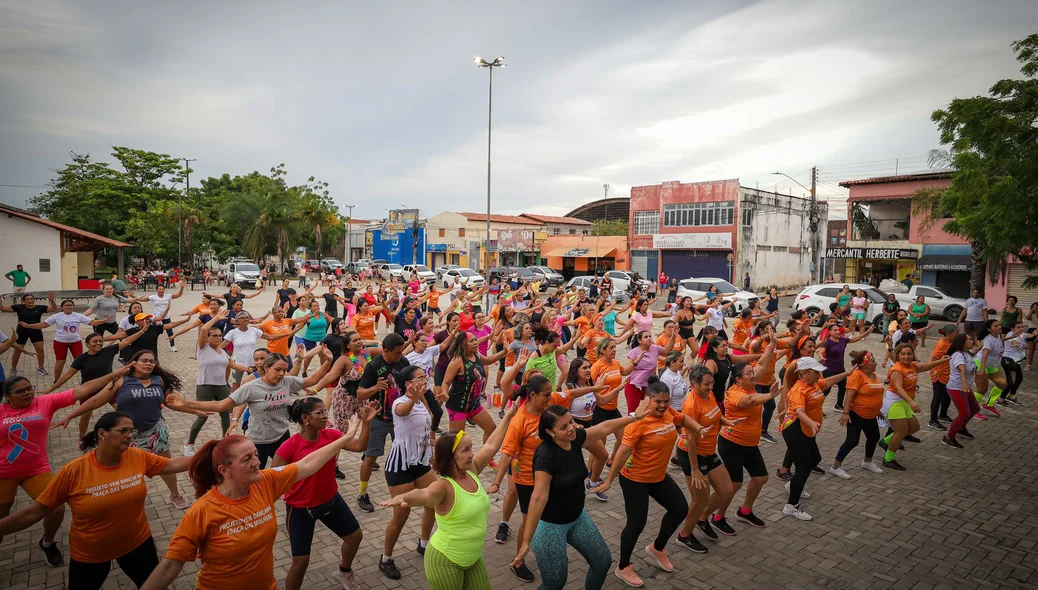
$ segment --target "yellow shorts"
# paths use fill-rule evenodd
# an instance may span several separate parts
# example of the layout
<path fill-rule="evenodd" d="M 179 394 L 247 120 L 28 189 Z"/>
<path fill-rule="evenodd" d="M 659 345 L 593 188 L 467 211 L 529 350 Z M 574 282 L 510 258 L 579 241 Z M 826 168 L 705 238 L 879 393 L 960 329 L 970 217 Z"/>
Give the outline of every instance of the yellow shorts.
<path fill-rule="evenodd" d="M 0 479 L 0 504 L 14 503 L 18 487 L 20 487 L 34 500 L 43 492 L 54 478 L 53 472 L 45 472 L 25 478 L 5 479 Z"/>

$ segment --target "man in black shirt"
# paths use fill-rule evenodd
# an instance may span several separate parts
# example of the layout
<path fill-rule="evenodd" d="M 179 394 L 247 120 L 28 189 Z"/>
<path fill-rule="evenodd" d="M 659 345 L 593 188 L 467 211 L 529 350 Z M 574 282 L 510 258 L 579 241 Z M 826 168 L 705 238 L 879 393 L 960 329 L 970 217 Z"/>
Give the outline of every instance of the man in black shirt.
<path fill-rule="evenodd" d="M 359 508 L 366 512 L 373 512 L 374 508 L 367 493 L 368 482 L 376 463 L 376 458 L 383 455 L 386 437 L 393 437 L 392 408 L 393 401 L 402 395 L 400 371 L 410 364 L 402 355 L 406 340 L 399 334 L 393 333 L 385 336 L 382 342 L 382 354 L 368 362 L 365 368 L 358 387 L 357 398 L 364 403 L 375 401 L 380 405 L 375 418 L 371 423 L 368 447 L 365 452 L 361 467 L 359 495 L 357 499 Z"/>

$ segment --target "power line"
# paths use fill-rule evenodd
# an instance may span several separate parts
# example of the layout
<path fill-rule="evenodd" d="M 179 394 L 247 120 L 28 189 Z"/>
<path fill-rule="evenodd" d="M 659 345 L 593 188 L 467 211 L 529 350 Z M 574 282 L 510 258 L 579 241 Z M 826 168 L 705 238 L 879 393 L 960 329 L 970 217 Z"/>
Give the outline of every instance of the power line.
<path fill-rule="evenodd" d="M 0 184 L 0 187 L 19 188 L 52 188 L 47 185 L 34 185 L 12 184 Z"/>

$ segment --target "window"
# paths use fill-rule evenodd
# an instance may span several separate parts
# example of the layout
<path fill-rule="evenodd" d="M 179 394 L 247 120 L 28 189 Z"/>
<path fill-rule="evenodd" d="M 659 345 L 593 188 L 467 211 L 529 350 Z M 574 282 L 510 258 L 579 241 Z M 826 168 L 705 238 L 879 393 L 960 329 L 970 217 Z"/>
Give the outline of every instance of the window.
<path fill-rule="evenodd" d="M 51 272 L 51 264 L 50 259 L 39 259 L 39 272 Z"/>
<path fill-rule="evenodd" d="M 941 299 L 941 294 L 931 289 L 919 287 L 917 290 L 917 295 L 923 296 L 927 298 L 934 298 Z"/>
<path fill-rule="evenodd" d="M 786 252 L 788 251 L 788 247 L 786 246 L 773 246 L 772 250 L 775 252 Z"/>
<path fill-rule="evenodd" d="M 634 234 L 639 235 L 645 235 L 658 233 L 659 229 L 659 210 L 653 210 L 651 211 L 635 211 L 634 218 Z"/>
<path fill-rule="evenodd" d="M 552 227 L 554 228 L 551 228 L 551 234 L 554 235 L 559 235 L 561 232 L 560 228 L 556 227 Z"/>
<path fill-rule="evenodd" d="M 753 210 L 748 208 L 744 208 L 742 212 L 742 224 L 744 227 L 748 227 L 752 226 Z"/>
<path fill-rule="evenodd" d="M 842 289 L 834 288 L 824 288 L 817 291 L 817 296 L 822 297 L 832 298 L 836 298 L 839 293 Z"/>
<path fill-rule="evenodd" d="M 663 205 L 663 222 L 666 227 L 702 226 L 721 226 L 734 224 L 734 201 L 725 201 L 724 202 L 684 203 Z M 752 211 L 748 210 L 743 212 L 743 225 L 749 225 L 752 220 Z"/>
<path fill-rule="evenodd" d="M 576 230 L 572 228 L 568 230 L 570 235 L 574 235 L 576 234 Z"/>
<path fill-rule="evenodd" d="M 441 238 L 445 237 L 445 228 L 440 228 L 438 231 L 438 237 L 442 237 Z"/>
<path fill-rule="evenodd" d="M 458 231 L 458 236 L 459 238 L 464 237 L 466 236 L 465 232 L 465 228 L 459 228 Z"/>

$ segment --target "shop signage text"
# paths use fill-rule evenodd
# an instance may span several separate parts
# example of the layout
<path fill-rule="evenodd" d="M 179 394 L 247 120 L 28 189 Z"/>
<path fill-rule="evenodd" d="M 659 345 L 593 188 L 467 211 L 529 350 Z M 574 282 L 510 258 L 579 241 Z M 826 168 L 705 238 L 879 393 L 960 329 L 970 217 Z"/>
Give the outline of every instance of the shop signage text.
<path fill-rule="evenodd" d="M 925 263 L 919 265 L 920 270 L 931 271 L 970 271 L 970 264 L 946 263 Z"/>
<path fill-rule="evenodd" d="M 916 259 L 920 256 L 918 250 L 913 249 L 881 248 L 829 248 L 826 252 L 826 258 L 850 258 L 872 260 L 887 260 L 910 259 Z"/>
<path fill-rule="evenodd" d="M 674 234 L 653 234 L 653 240 L 652 249 L 730 249 L 732 245 L 731 233 L 678 233 Z"/>

